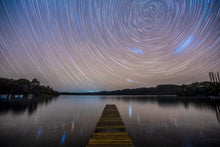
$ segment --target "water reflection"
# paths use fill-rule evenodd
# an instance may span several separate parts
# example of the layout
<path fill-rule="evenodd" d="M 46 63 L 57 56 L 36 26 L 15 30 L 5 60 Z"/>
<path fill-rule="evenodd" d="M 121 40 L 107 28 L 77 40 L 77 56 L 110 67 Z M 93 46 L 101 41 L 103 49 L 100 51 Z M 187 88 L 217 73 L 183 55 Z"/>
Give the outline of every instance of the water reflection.
<path fill-rule="evenodd" d="M 75 122 L 72 122 L 71 130 L 71 134 L 72 133 L 75 126 Z"/>
<path fill-rule="evenodd" d="M 37 139 L 40 137 L 42 129 L 40 128 L 38 131 L 37 135 Z"/>
<path fill-rule="evenodd" d="M 219 123 L 220 121 L 220 105 L 215 105 L 214 107 L 216 112 L 216 116 Z"/>
<path fill-rule="evenodd" d="M 121 101 L 125 103 L 130 103 L 127 106 L 128 112 L 127 114 L 123 112 L 123 108 L 119 108 L 126 125 L 128 131 L 136 146 L 219 146 L 220 142 L 218 138 L 220 137 L 220 128 L 219 113 L 220 101 L 215 99 L 194 98 L 164 97 L 166 96 L 160 97 L 156 96 L 152 97 L 129 97 L 122 97 L 111 97 L 111 99 Z M 131 117 L 131 113 L 132 111 L 132 117 L 136 115 L 135 119 Z M 216 119 L 213 119 L 212 114 L 216 117 Z M 121 105 L 118 106 L 122 107 Z"/>
<path fill-rule="evenodd" d="M 66 137 L 65 132 L 62 137 L 62 141 L 61 144 L 63 144 L 65 140 L 65 135 Z"/>
<path fill-rule="evenodd" d="M 129 117 L 132 117 L 132 107 L 130 103 L 129 108 Z"/>
<path fill-rule="evenodd" d="M 14 114 L 21 114 L 27 111 L 29 115 L 32 115 L 37 109 L 38 105 L 44 104 L 46 105 L 52 101 L 57 99 L 57 97 L 50 97 L 48 98 L 41 98 L 25 99 L 0 99 L 0 114 L 4 113 L 11 112 Z"/>
<path fill-rule="evenodd" d="M 27 128 L 26 128 L 23 133 L 23 137 L 24 136 L 27 134 L 28 130 Z"/>
<path fill-rule="evenodd" d="M 220 138 L 220 104 L 219 100 L 182 98 L 174 97 L 170 96 L 166 97 L 150 96 L 90 96 L 61 96 L 57 99 L 51 99 L 39 101 L 28 101 L 5 103 L 7 102 L 1 102 L 0 117 L 0 138 L 1 146 L 60 146 L 74 146 L 79 147 L 84 146 L 88 143 L 89 139 L 94 131 L 96 124 L 106 104 L 116 104 L 120 114 L 132 139 L 137 147 L 146 146 L 212 146 L 214 145 L 219 146 L 220 142 L 218 138 Z M 34 109 L 31 114 L 29 111 Z"/>
<path fill-rule="evenodd" d="M 115 96 L 113 97 L 102 97 L 102 99 L 109 99 L 120 100 L 126 102 L 130 102 L 130 103 L 134 102 L 141 103 L 146 103 L 157 104 L 161 107 L 176 107 L 181 106 L 183 105 L 186 109 L 190 106 L 193 106 L 201 110 L 204 109 L 208 109 L 216 113 L 216 117 L 220 125 L 220 99 L 211 99 L 207 98 L 191 97 L 185 97 L 167 96 L 119 96 L 115 97 Z M 133 105 L 129 104 L 129 117 L 133 116 L 132 115 L 132 106 Z M 174 123 L 177 125 L 178 125 L 175 118 L 173 118 Z M 140 117 L 138 113 L 137 118 L 138 116 L 137 120 L 140 121 Z"/>

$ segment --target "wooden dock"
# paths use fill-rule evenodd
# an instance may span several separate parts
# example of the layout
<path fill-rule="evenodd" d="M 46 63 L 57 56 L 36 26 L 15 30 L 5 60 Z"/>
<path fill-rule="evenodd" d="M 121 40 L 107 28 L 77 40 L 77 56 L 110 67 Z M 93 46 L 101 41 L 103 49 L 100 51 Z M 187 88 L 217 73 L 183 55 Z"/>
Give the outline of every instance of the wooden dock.
<path fill-rule="evenodd" d="M 117 147 L 134 147 L 133 143 L 131 139 L 126 131 L 126 129 L 122 119 L 115 105 L 106 105 L 100 118 L 97 124 L 95 131 L 92 135 L 87 146 L 88 147 L 108 147 L 112 146 Z"/>

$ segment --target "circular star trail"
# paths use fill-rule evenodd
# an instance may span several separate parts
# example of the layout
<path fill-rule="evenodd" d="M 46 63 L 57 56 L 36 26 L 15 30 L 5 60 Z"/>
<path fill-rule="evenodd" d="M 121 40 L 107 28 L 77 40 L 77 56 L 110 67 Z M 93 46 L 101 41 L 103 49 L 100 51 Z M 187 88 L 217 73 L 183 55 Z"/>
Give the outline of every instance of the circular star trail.
<path fill-rule="evenodd" d="M 52 86 L 55 89 L 61 91 L 88 91 L 111 90 L 127 88 L 148 87 L 160 84 L 185 84 L 198 81 L 203 81 L 208 80 L 208 72 L 215 72 L 220 70 L 220 0 L 101 0 L 22 0 L 18 1 L 14 0 L 0 0 L 0 76 L 10 78 L 37 78 L 44 84 Z"/>

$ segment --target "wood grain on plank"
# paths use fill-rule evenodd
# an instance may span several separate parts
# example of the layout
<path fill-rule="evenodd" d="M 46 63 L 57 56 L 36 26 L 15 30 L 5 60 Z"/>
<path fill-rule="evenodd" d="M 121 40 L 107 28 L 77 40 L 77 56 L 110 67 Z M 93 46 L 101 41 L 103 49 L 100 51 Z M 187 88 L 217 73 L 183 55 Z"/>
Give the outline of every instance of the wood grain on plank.
<path fill-rule="evenodd" d="M 87 146 L 88 147 L 109 147 L 113 146 L 118 147 L 134 147 L 133 143 L 129 135 L 126 131 L 126 129 L 122 119 L 115 105 L 106 105 L 100 118 L 97 124 L 95 131 L 92 135 Z"/>

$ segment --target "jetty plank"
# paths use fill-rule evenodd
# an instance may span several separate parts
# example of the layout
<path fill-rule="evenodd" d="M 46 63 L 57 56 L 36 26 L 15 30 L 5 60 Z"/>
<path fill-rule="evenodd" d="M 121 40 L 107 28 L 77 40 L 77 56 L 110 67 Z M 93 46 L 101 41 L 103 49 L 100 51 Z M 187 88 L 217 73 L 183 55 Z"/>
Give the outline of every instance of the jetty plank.
<path fill-rule="evenodd" d="M 134 147 L 134 145 L 131 138 L 129 136 L 128 132 L 126 132 L 126 129 L 122 119 L 117 109 L 116 105 L 108 104 L 107 104 L 104 109 L 102 114 L 98 122 L 95 130 L 90 139 L 88 145 L 87 143 L 87 147 L 108 147 L 112 146 L 119 147 Z"/>

